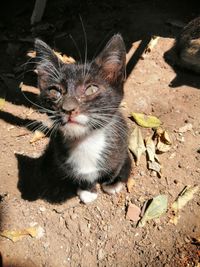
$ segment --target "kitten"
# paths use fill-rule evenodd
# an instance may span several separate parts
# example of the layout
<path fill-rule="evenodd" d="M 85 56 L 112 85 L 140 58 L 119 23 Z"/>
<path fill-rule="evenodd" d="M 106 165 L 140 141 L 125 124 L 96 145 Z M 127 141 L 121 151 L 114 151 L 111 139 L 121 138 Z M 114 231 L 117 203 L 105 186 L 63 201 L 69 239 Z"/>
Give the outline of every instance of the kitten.
<path fill-rule="evenodd" d="M 123 96 L 123 87 L 125 68 L 126 51 L 122 36 L 116 33 L 111 39 L 97 58 L 89 63 L 81 64 L 63 64 L 48 45 L 39 39 L 35 40 L 35 45 L 37 60 L 38 86 L 40 90 L 40 98 L 42 105 L 45 109 L 50 117 L 56 130 L 51 136 L 49 144 L 42 158 L 42 163 L 41 172 L 46 173 L 51 176 L 56 176 L 60 179 L 70 179 L 77 188 L 77 193 L 81 201 L 85 203 L 91 202 L 97 198 L 97 194 L 95 188 L 96 184 L 100 183 L 103 190 L 110 194 L 118 193 L 122 188 L 123 184 L 127 181 L 131 168 L 131 161 L 128 154 L 127 137 L 128 130 L 125 120 L 119 110 L 119 106 Z"/>
<path fill-rule="evenodd" d="M 197 17 L 188 23 L 183 29 L 180 34 L 177 38 L 175 46 L 176 52 L 178 57 L 177 64 L 183 67 L 198 73 L 200 73 L 200 17 Z"/>

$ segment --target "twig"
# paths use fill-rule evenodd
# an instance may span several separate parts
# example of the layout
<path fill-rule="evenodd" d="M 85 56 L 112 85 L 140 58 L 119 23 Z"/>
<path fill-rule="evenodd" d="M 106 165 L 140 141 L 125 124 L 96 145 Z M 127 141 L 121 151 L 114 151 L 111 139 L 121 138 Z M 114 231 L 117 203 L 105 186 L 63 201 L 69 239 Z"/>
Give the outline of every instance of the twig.
<path fill-rule="evenodd" d="M 31 18 L 31 25 L 33 25 L 38 22 L 40 22 L 41 19 L 44 13 L 44 12 L 46 5 L 47 0 L 36 0 L 34 7 L 34 8 Z"/>
<path fill-rule="evenodd" d="M 138 42 L 140 43 L 137 42 L 137 47 L 135 43 L 132 43 L 132 45 L 130 49 L 126 55 L 126 66 L 130 60 L 139 46 L 140 45 L 142 41 Z"/>

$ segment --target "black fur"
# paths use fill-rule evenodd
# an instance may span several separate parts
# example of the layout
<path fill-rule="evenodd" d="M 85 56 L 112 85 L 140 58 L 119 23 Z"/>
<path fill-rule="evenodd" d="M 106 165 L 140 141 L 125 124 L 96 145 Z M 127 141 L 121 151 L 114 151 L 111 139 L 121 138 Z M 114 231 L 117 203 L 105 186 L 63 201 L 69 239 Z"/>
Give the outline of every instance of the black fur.
<path fill-rule="evenodd" d="M 177 65 L 178 65 L 183 68 L 193 71 L 197 73 L 200 73 L 200 17 L 197 17 L 191 21 L 183 28 L 181 32 L 178 36 L 176 40 L 175 46 L 175 50 L 177 55 L 177 59 L 175 63 Z"/>

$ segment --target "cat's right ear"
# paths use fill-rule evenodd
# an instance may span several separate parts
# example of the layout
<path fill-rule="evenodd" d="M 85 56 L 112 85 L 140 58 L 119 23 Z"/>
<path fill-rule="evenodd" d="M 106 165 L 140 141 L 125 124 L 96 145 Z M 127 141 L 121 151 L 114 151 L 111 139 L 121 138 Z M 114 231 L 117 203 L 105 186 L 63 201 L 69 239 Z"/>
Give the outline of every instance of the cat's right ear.
<path fill-rule="evenodd" d="M 35 41 L 36 61 L 36 68 L 38 76 L 39 83 L 42 87 L 44 86 L 44 82 L 48 80 L 49 79 L 55 80 L 55 82 L 58 82 L 59 78 L 59 72 L 61 65 L 62 67 L 62 63 L 59 59 L 54 52 L 46 43 L 39 39 L 36 39 Z"/>
<path fill-rule="evenodd" d="M 100 54 L 95 60 L 95 62 L 98 66 L 100 70 L 100 72 L 104 79 L 111 83 L 120 82 L 124 81 L 125 72 L 126 52 L 125 45 L 122 36 L 119 34 L 115 34 L 107 44 L 106 46 Z"/>

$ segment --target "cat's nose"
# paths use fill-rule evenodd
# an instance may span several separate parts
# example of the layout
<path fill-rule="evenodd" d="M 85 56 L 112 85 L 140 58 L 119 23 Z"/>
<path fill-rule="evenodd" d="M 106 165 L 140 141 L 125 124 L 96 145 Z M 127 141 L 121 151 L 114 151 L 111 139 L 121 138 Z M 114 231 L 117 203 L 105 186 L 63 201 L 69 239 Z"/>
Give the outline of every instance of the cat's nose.
<path fill-rule="evenodd" d="M 78 100 L 74 97 L 65 97 L 64 101 L 63 102 L 62 109 L 67 112 L 71 112 L 75 110 L 79 105 Z"/>

